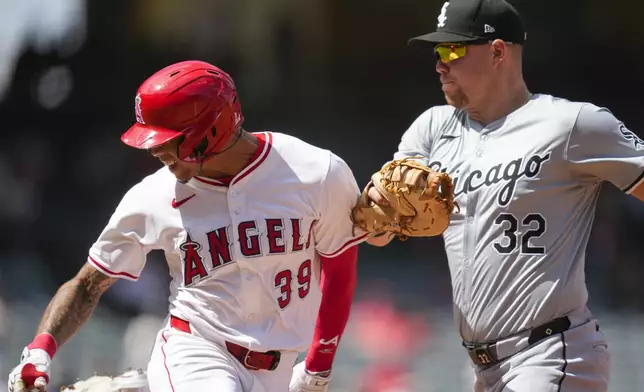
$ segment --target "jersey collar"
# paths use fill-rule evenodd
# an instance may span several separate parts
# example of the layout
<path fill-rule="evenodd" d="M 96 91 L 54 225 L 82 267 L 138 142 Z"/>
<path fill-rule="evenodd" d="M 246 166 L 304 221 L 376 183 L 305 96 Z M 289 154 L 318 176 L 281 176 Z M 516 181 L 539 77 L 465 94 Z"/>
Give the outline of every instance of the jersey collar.
<path fill-rule="evenodd" d="M 239 182 L 246 177 L 261 165 L 268 156 L 272 148 L 272 140 L 273 136 L 271 132 L 261 132 L 259 133 L 252 133 L 258 138 L 258 146 L 246 167 L 241 172 L 234 176 L 223 177 L 215 179 L 198 176 L 194 177 L 193 179 L 196 183 L 216 187 L 229 187 Z"/>

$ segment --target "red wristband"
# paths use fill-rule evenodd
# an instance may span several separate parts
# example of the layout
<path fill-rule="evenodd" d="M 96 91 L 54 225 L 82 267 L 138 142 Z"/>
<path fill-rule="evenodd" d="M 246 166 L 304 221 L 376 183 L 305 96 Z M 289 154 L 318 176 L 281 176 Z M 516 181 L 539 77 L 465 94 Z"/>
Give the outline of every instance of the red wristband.
<path fill-rule="evenodd" d="M 45 333 L 37 335 L 34 339 L 27 347 L 29 350 L 36 349 L 41 349 L 48 353 L 48 354 L 52 360 L 57 350 L 57 344 L 54 338 L 51 334 Z"/>

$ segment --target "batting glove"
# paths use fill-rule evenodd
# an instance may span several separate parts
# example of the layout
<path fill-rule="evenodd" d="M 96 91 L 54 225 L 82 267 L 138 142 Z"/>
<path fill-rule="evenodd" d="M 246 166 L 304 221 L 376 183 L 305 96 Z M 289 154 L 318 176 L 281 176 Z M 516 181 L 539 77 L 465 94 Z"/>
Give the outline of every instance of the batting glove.
<path fill-rule="evenodd" d="M 289 392 L 327 392 L 329 383 L 331 378 L 330 371 L 322 372 L 311 372 L 306 369 L 304 361 L 293 367 L 293 373 L 289 387 Z"/>
<path fill-rule="evenodd" d="M 27 392 L 35 388 L 41 391 L 45 391 L 49 380 L 51 365 L 51 359 L 49 355 L 45 350 L 37 348 L 31 349 L 25 347 L 22 353 L 20 364 L 10 373 L 8 383 L 8 392 Z"/>
<path fill-rule="evenodd" d="M 24 348 L 19 365 L 13 369 L 9 376 L 8 385 L 8 392 L 27 392 L 35 389 L 45 392 L 49 379 L 52 359 L 57 350 L 57 344 L 51 334 L 43 333 L 36 336 L 32 342 Z"/>

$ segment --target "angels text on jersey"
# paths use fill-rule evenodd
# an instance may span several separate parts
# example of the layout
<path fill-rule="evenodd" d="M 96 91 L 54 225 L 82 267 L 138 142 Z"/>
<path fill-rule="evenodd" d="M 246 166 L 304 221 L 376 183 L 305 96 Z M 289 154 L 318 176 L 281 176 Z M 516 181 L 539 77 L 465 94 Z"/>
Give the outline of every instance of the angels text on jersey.
<path fill-rule="evenodd" d="M 234 227 L 230 225 L 217 228 L 205 234 L 206 244 L 199 243 L 187 232 L 185 240 L 180 245 L 183 274 L 183 286 L 190 287 L 209 278 L 214 271 L 235 262 L 234 253 L 235 249 L 234 242 L 236 237 L 239 244 L 239 251 L 244 258 L 263 257 L 277 255 L 292 254 L 308 250 L 312 244 L 312 231 L 317 221 L 313 220 L 308 229 L 303 227 L 303 220 L 298 218 L 283 219 L 279 218 L 267 218 L 262 221 L 255 220 L 243 221 Z M 289 305 L 291 297 L 291 284 L 294 279 L 298 282 L 298 295 L 302 299 L 307 295 L 310 284 L 312 263 L 311 258 L 304 257 L 296 272 L 286 269 L 277 272 L 273 283 L 275 288 L 279 290 L 278 305 L 282 310 Z M 262 237 L 266 237 L 263 245 Z"/>

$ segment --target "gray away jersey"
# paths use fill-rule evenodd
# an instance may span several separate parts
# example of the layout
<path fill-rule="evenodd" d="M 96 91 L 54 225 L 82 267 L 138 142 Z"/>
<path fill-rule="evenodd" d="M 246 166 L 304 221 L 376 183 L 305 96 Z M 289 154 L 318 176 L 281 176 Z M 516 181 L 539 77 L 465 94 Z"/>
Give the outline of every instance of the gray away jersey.
<path fill-rule="evenodd" d="M 454 179 L 456 200 L 462 208 L 443 235 L 452 279 L 455 318 L 464 340 L 480 342 L 502 338 L 578 310 L 585 311 L 588 294 L 585 283 L 584 260 L 601 183 L 607 180 L 625 192 L 633 190 L 644 178 L 644 142 L 628 129 L 607 110 L 588 103 L 574 102 L 547 95 L 534 95 L 525 105 L 509 115 L 485 127 L 469 119 L 466 113 L 449 106 L 434 107 L 421 114 L 404 134 L 394 159 L 422 154 L 426 164 L 436 170 L 447 172 Z"/>

